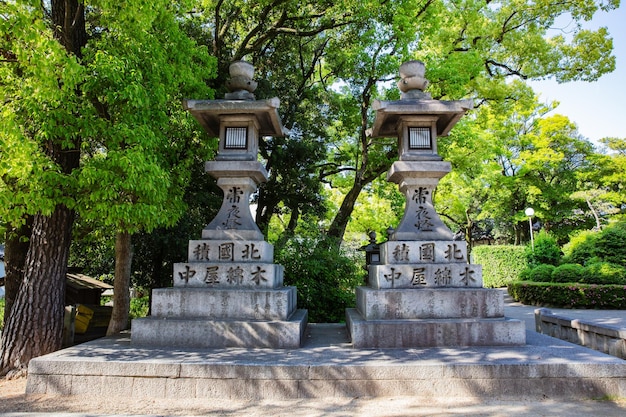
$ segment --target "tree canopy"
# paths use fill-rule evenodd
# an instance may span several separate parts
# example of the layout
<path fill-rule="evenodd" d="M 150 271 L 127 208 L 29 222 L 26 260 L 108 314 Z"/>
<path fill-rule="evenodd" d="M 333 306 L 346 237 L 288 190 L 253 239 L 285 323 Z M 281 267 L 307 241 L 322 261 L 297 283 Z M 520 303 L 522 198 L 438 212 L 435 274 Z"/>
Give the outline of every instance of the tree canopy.
<path fill-rule="evenodd" d="M 190 189 L 213 192 L 211 181 L 199 181 L 196 175 L 199 162 L 211 158 L 216 145 L 182 109 L 181 98 L 222 98 L 229 62 L 244 58 L 256 66 L 259 98 L 280 97 L 283 124 L 293 132 L 289 137 L 263 139 L 259 153 L 271 177 L 257 195 L 257 222 L 264 232 L 284 241 L 301 230 L 319 229 L 339 243 L 349 231 L 386 228 L 402 207 L 403 199 L 380 178 L 397 156 L 395 138 L 375 139 L 368 136 L 374 99 L 393 100 L 400 96 L 394 85 L 399 65 L 410 58 L 425 61 L 432 98 L 450 100 L 473 98 L 476 107 L 440 144 L 440 153 L 453 163 L 453 173 L 443 180 L 435 198 L 445 219 L 471 239 L 477 226 L 518 242 L 523 238 L 524 207 L 533 204 L 544 227 L 566 232 L 593 224 L 586 210 L 623 209 L 623 139 L 606 138 L 607 154 L 601 154 L 577 132 L 574 122 L 552 113 L 553 105 L 540 103 L 524 81 L 551 78 L 560 82 L 593 81 L 615 68 L 612 40 L 605 27 L 589 31 L 581 26 L 598 12 L 618 8 L 618 0 L 560 2 L 555 0 L 380 1 L 192 0 L 121 3 L 109 0 L 0 1 L 0 218 L 6 233 L 7 250 L 18 262 L 7 279 L 18 284 L 3 334 L 0 373 L 25 367 L 29 359 L 60 347 L 64 279 L 74 218 L 78 216 L 83 233 L 96 230 L 119 245 L 116 276 L 130 275 L 131 235 L 142 236 L 157 228 L 163 240 L 185 211 L 185 202 L 197 201 Z M 50 305 L 50 314 L 40 317 L 33 313 L 35 305 Z M 569 34 L 554 26 L 564 17 L 571 20 Z M 379 211 L 387 213 L 375 221 L 362 220 Z"/>

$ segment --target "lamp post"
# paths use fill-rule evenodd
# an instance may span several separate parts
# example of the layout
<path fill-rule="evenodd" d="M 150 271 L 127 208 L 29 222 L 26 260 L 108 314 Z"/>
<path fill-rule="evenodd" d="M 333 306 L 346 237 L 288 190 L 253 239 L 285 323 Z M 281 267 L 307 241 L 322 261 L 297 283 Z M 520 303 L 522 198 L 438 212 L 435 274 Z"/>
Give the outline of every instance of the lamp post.
<path fill-rule="evenodd" d="M 528 216 L 529 222 L 529 228 L 531 240 L 531 247 L 534 253 L 534 239 L 533 235 L 532 216 L 535 214 L 534 209 L 529 207 L 525 210 L 525 214 Z"/>

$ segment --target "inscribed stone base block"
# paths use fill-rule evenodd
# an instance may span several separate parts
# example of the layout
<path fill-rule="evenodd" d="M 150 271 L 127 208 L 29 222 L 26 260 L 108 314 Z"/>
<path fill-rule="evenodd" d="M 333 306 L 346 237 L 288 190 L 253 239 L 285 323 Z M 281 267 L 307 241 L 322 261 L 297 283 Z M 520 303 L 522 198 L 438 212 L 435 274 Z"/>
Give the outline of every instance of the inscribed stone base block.
<path fill-rule="evenodd" d="M 244 262 L 218 263 L 195 262 L 191 263 L 174 263 L 174 270 L 173 279 L 175 287 L 223 288 L 235 289 L 242 288 L 248 288 L 261 289 L 282 287 L 283 283 L 284 269 L 282 265 L 270 263 L 250 263 Z"/>
<path fill-rule="evenodd" d="M 192 348 L 223 348 L 230 347 L 253 348 L 292 349 L 301 346 L 308 315 L 306 310 L 297 310 L 287 321 L 260 321 L 189 319 L 160 318 L 150 317 L 132 320 L 132 344 L 140 346 L 154 346 Z"/>
<path fill-rule="evenodd" d="M 273 263 L 274 248 L 272 244 L 262 240 L 252 241 L 230 240 L 212 240 L 205 239 L 201 240 L 190 240 L 188 246 L 188 258 L 189 262 L 234 262 Z"/>
<path fill-rule="evenodd" d="M 227 289 L 193 288 L 174 288 L 153 289 L 151 312 L 152 317 L 159 318 L 174 318 L 234 319 L 241 320 L 287 320 L 295 311 L 297 303 L 297 292 L 296 287 L 283 287 L 279 289 L 252 290 L 248 289 L 231 290 Z"/>
<path fill-rule="evenodd" d="M 396 348 L 429 347 L 491 346 L 513 346 L 525 344 L 525 325 L 523 321 L 503 318 L 499 319 L 426 319 L 404 320 L 377 320 L 365 321 L 356 309 L 346 309 L 347 324 L 354 348 Z"/>
<path fill-rule="evenodd" d="M 388 289 L 399 288 L 415 290 L 436 287 L 442 288 L 446 287 L 465 288 L 482 288 L 483 284 L 482 275 L 482 265 L 461 263 L 427 263 L 407 265 L 400 264 L 382 265 L 369 265 L 368 283 L 372 288 L 381 289 Z"/>
<path fill-rule="evenodd" d="M 368 287 L 357 287 L 356 292 L 357 306 L 358 310 L 365 320 L 425 319 L 433 319 L 462 318 L 466 319 L 479 318 L 504 318 L 503 294 L 499 291 L 494 289 L 477 288 L 473 289 L 426 289 L 413 290 L 389 289 L 379 290 Z"/>
<path fill-rule="evenodd" d="M 464 241 L 436 241 L 432 240 L 420 241 L 388 241 L 380 244 L 380 264 L 411 264 L 434 263 L 467 263 L 467 243 Z"/>

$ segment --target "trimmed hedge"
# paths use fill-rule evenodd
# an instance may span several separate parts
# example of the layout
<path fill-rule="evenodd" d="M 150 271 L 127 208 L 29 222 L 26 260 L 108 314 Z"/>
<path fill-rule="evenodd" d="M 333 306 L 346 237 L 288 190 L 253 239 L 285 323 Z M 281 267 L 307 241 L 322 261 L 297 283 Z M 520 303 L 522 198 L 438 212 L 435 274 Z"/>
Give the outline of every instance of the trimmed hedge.
<path fill-rule="evenodd" d="M 523 271 L 520 275 L 520 280 L 526 281 L 543 282 L 552 282 L 552 273 L 557 268 L 553 265 L 546 264 L 542 264 L 535 267 L 531 269 L 530 268 Z"/>
<path fill-rule="evenodd" d="M 626 285 L 593 285 L 565 283 L 542 283 L 526 281 L 519 281 L 508 284 L 508 293 L 516 300 L 524 304 L 539 306 L 547 306 L 565 308 L 602 309 L 626 309 Z"/>
<path fill-rule="evenodd" d="M 484 287 L 493 288 L 505 287 L 510 283 L 518 279 L 520 273 L 527 268 L 527 262 L 525 254 L 525 247 L 521 246 L 505 245 L 483 245 L 472 248 L 472 262 L 478 264 L 482 265 Z"/>
<path fill-rule="evenodd" d="M 580 281 L 584 276 L 584 266 L 577 264 L 562 264 L 554 269 L 551 276 L 551 282 L 560 283 L 575 283 Z"/>

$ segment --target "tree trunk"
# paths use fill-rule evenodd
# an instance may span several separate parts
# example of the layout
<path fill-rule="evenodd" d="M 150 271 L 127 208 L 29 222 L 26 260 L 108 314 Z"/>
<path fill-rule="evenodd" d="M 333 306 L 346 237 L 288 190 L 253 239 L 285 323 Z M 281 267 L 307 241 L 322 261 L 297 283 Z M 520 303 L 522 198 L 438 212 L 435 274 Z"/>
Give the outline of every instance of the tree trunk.
<path fill-rule="evenodd" d="M 56 351 L 62 347 L 65 283 L 74 212 L 62 205 L 58 205 L 50 216 L 35 215 L 29 250 L 26 258 L 24 276 L 17 296 L 5 324 L 0 345 L 0 375 L 25 373 L 30 360 L 35 357 Z"/>
<path fill-rule="evenodd" d="M 19 288 L 23 280 L 26 258 L 29 247 L 29 241 L 32 229 L 33 216 L 27 216 L 25 220 L 25 224 L 18 228 L 8 228 L 6 234 L 5 243 L 6 241 L 4 263 L 5 261 L 5 298 L 4 317 L 8 319 L 13 304 L 18 294 Z"/>
<path fill-rule="evenodd" d="M 593 206 L 589 198 L 585 198 L 586 202 L 592 213 L 596 222 L 596 226 L 597 230 L 601 230 L 601 224 L 599 216 L 597 212 Z"/>
<path fill-rule="evenodd" d="M 474 224 L 470 216 L 470 211 L 468 208 L 465 212 L 466 216 L 465 237 L 467 244 L 467 262 L 470 263 L 472 248 L 473 250 L 472 229 Z"/>
<path fill-rule="evenodd" d="M 328 231 L 328 235 L 335 238 L 340 242 L 343 238 L 347 225 L 351 217 L 356 202 L 364 185 L 361 181 L 355 180 L 354 184 L 344 198 L 341 205 L 330 226 Z"/>
<path fill-rule="evenodd" d="M 114 293 L 113 298 L 113 309 L 112 316 L 107 331 L 107 335 L 112 335 L 128 328 L 129 313 L 130 307 L 130 283 L 132 256 L 131 237 L 129 232 L 119 232 L 116 234 L 115 251 Z"/>
<path fill-rule="evenodd" d="M 74 212 L 62 204 L 57 204 L 49 217 L 39 213 L 34 216 L 29 248 L 26 257 L 24 275 L 9 315 L 5 320 L 5 325 L 0 343 L 0 375 L 26 372 L 29 361 L 33 358 L 62 348 L 65 284 Z M 87 41 L 83 3 L 76 0 L 51 0 L 53 35 L 69 54 L 81 57 L 81 50 Z M 40 145 L 51 160 L 59 166 L 63 174 L 68 175 L 79 166 L 80 152 L 80 138 L 74 140 L 72 146 L 67 145 L 71 138 L 59 137 L 45 141 Z"/>

